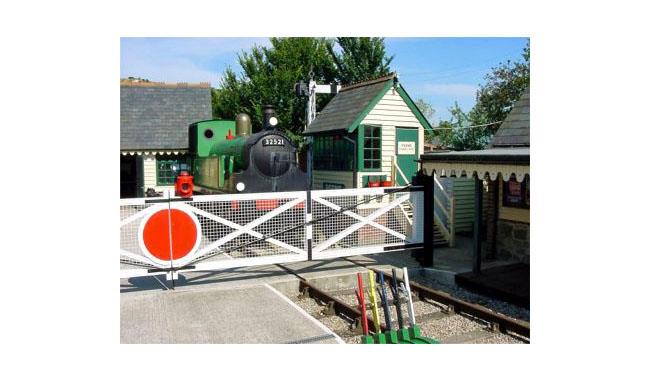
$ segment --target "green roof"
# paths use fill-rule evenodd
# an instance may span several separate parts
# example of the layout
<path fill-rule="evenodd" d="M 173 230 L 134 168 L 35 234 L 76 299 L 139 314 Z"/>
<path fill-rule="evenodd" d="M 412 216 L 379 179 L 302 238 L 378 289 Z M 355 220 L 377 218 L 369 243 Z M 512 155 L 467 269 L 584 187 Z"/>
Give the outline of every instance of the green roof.
<path fill-rule="evenodd" d="M 339 131 L 353 132 L 389 89 L 395 85 L 400 95 L 425 128 L 430 129 L 430 125 L 421 114 L 401 85 L 396 83 L 396 76 L 394 73 L 387 76 L 353 84 L 342 88 L 338 94 L 334 97 L 318 115 L 305 132 L 306 135 Z"/>

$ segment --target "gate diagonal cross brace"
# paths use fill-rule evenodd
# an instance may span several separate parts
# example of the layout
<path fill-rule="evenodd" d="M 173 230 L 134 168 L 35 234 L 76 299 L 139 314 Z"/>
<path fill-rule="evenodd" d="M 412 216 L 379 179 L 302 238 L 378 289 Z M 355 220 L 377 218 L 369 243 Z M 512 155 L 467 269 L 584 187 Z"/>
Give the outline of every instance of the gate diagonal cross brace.
<path fill-rule="evenodd" d="M 285 211 L 306 200 L 302 198 L 297 198 L 285 204 L 266 214 L 262 217 L 251 222 L 243 226 L 210 213 L 206 212 L 188 204 L 189 207 L 196 213 L 205 217 L 232 228 L 236 230 L 206 246 L 196 253 L 197 257 L 202 255 L 212 250 L 220 247 L 226 243 L 245 233 L 261 239 L 264 235 L 252 229 L 260 225 Z M 268 238 L 266 241 L 295 253 L 304 255 L 305 251 L 273 238 Z"/>
<path fill-rule="evenodd" d="M 120 227 L 122 227 L 139 218 L 150 211 L 147 207 L 127 217 L 120 222 Z"/>
<path fill-rule="evenodd" d="M 405 240 L 406 236 L 402 234 L 392 230 L 378 223 L 371 220 L 367 220 L 362 216 L 357 214 L 350 211 L 344 211 L 343 214 L 351 217 L 357 220 L 362 221 L 366 221 L 370 225 L 383 231 L 396 237 L 401 240 Z M 343 208 L 335 204 L 324 199 L 317 197 L 312 197 L 313 200 L 335 210 L 335 211 L 339 211 Z M 401 202 L 399 205 L 401 206 Z"/>
<path fill-rule="evenodd" d="M 144 256 L 137 255 L 131 252 L 121 249 L 120 251 L 120 255 L 128 258 L 129 259 L 151 266 L 162 268 L 166 267 L 156 263 Z"/>
<path fill-rule="evenodd" d="M 351 234 L 372 221 L 395 207 L 399 204 L 409 199 L 409 195 L 405 195 L 394 200 L 385 206 L 375 211 L 366 217 L 359 216 L 363 220 L 349 227 L 328 239 L 313 249 L 314 253 L 320 252 L 331 246 L 333 244 Z"/>

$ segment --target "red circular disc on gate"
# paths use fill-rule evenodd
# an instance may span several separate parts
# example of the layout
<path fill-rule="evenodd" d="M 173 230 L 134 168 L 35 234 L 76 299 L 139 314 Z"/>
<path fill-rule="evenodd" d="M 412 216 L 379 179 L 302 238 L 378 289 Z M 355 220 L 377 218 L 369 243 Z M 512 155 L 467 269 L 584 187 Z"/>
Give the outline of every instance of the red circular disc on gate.
<path fill-rule="evenodd" d="M 189 214 L 182 210 L 177 209 L 161 210 L 152 214 L 146 222 L 142 231 L 142 239 L 145 246 L 149 253 L 156 258 L 163 261 L 170 261 L 170 232 L 172 237 L 171 246 L 173 254 L 172 260 L 178 260 L 188 255 L 195 247 L 197 240 L 197 228 L 194 220 Z M 171 219 L 171 229 L 169 222 Z"/>

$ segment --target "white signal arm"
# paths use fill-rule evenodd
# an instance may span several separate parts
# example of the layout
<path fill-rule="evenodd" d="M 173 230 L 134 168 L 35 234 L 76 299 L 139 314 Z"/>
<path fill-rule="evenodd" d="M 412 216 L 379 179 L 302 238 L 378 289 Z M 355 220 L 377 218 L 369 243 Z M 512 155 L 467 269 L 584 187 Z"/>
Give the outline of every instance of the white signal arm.
<path fill-rule="evenodd" d="M 316 94 L 320 93 L 329 94 L 335 94 L 339 92 L 341 86 L 336 84 L 326 85 L 318 85 L 313 79 L 309 81 L 308 88 L 307 118 L 307 128 L 316 117 Z"/>

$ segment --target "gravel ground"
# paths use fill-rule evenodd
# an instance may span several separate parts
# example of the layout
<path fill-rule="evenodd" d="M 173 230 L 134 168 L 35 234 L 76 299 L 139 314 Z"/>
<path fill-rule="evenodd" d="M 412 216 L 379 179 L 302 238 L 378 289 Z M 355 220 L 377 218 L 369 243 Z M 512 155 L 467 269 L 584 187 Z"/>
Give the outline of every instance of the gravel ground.
<path fill-rule="evenodd" d="M 343 318 L 335 315 L 331 316 L 324 315 L 322 312 L 324 305 L 319 304 L 316 300 L 309 298 L 298 299 L 297 297 L 292 297 L 291 300 L 297 305 L 314 317 L 342 338 L 347 343 L 359 343 L 359 336 L 354 334 L 350 329 L 351 327 L 351 322 L 347 321 Z"/>
<path fill-rule="evenodd" d="M 477 340 L 472 343 L 479 344 L 523 344 L 524 342 L 509 335 L 499 334 L 494 334 L 493 336 L 486 338 Z"/>
<path fill-rule="evenodd" d="M 431 337 L 438 340 L 442 340 L 450 336 L 459 335 L 475 330 L 485 327 L 481 324 L 459 315 L 446 316 L 440 319 L 424 320 L 417 317 L 429 314 L 441 312 L 442 308 L 432 303 L 414 300 L 413 305 L 416 323 L 420 326 L 423 336 Z M 394 328 L 398 325 L 397 318 L 397 308 L 392 303 L 392 299 L 389 295 L 391 306 L 391 318 Z M 352 295 L 350 296 L 341 296 L 337 297 L 342 301 L 350 305 L 357 305 L 356 296 Z M 404 298 L 401 306 L 402 316 L 406 325 L 408 325 L 408 307 Z M 380 321 L 385 322 L 383 308 L 379 308 Z M 368 317 L 372 317 L 372 310 L 367 310 Z"/>
<path fill-rule="evenodd" d="M 434 320 L 424 321 L 419 323 L 423 335 L 431 337 L 441 341 L 452 336 L 461 335 L 476 330 L 480 330 L 484 326 L 460 315 L 452 315 L 445 318 Z"/>
<path fill-rule="evenodd" d="M 437 281 L 428 277 L 413 274 L 410 279 L 413 281 L 425 286 L 448 293 L 452 296 L 459 299 L 484 306 L 498 313 L 517 319 L 530 322 L 530 310 L 526 308 L 521 307 L 505 302 L 493 299 L 464 289 L 457 286 L 451 286 Z"/>
<path fill-rule="evenodd" d="M 444 318 L 436 319 L 418 320 L 419 316 L 435 314 L 441 312 L 442 308 L 434 302 L 414 300 L 413 305 L 416 317 L 416 321 L 421 328 L 423 336 L 431 337 L 443 341 L 451 337 L 462 336 L 477 330 L 485 330 L 485 325 L 463 316 L 459 315 L 444 316 Z M 337 316 L 327 316 L 322 313 L 324 306 L 319 304 L 316 300 L 309 298 L 299 299 L 295 296 L 291 300 L 340 336 L 347 343 L 359 344 L 360 337 L 350 330 L 352 323 Z M 522 343 L 522 341 L 511 336 L 500 334 L 493 334 L 492 336 L 481 338 L 470 343 L 487 344 Z M 349 305 L 357 305 L 357 300 L 355 294 L 340 294 L 335 297 Z M 403 299 L 402 308 L 402 313 L 405 323 L 408 319 L 406 299 Z M 397 314 L 395 306 L 391 306 L 391 316 L 394 326 L 397 326 Z M 385 322 L 383 308 L 379 306 L 380 321 Z M 367 311 L 369 317 L 373 316 L 372 311 L 368 306 Z"/>

